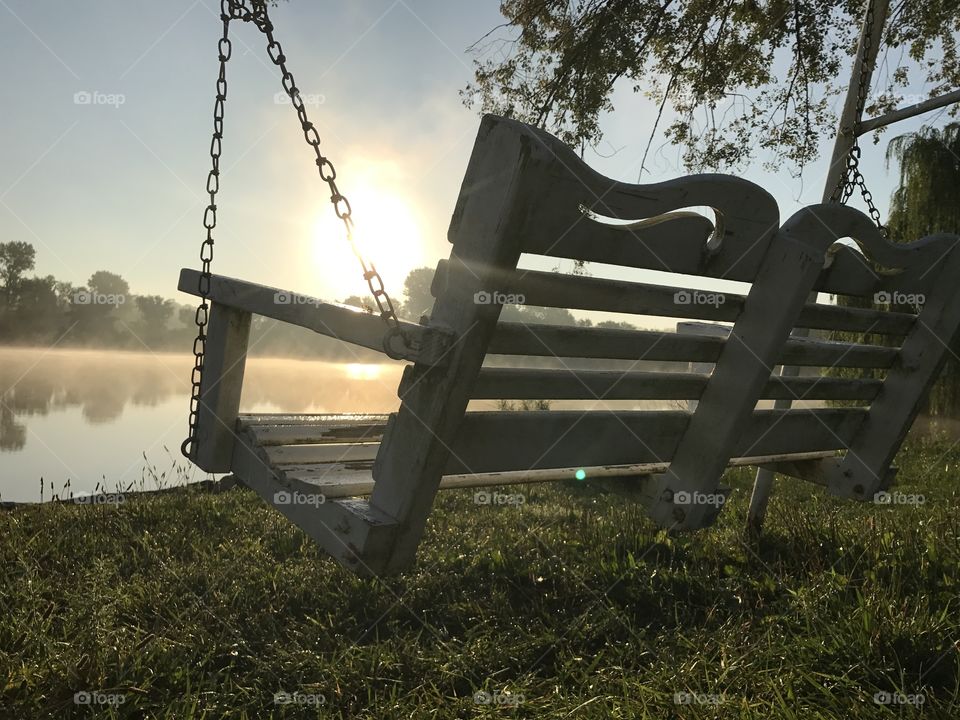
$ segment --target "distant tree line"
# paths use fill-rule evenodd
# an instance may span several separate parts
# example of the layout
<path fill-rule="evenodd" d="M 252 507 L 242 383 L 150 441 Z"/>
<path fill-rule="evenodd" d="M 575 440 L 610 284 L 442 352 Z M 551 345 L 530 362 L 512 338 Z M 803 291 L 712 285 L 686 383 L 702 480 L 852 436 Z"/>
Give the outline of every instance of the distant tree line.
<path fill-rule="evenodd" d="M 131 350 L 168 351 L 189 351 L 196 333 L 195 306 L 176 302 L 158 295 L 139 295 L 131 292 L 128 282 L 118 274 L 104 270 L 94 272 L 83 286 L 59 280 L 52 275 L 27 276 L 35 267 L 35 248 L 27 242 L 12 241 L 0 245 L 0 343 L 6 344 L 69 347 L 107 347 Z M 304 357 L 348 361 L 377 359 L 376 353 L 339 342 L 304 329 L 259 316 L 253 316 L 249 354 L 258 356 Z M 400 316 L 415 321 L 430 311 L 433 303 L 430 287 L 434 270 L 424 267 L 411 271 L 405 281 L 403 297 L 397 308 Z M 565 308 L 511 306 L 504 307 L 502 319 L 521 322 L 592 326 L 592 320 L 578 320 Z M 372 298 L 351 296 L 344 303 L 372 311 Z M 598 327 L 633 327 L 625 323 L 607 321 L 598 323 Z"/>

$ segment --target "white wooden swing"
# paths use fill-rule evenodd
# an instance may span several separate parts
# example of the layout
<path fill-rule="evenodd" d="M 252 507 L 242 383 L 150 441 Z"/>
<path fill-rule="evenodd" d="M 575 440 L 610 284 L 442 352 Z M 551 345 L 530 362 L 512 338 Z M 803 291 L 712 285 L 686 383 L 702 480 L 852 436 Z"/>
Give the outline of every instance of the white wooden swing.
<path fill-rule="evenodd" d="M 210 250 L 202 251 L 204 270 L 181 270 L 179 289 L 202 297 L 194 411 L 184 454 L 207 472 L 231 472 L 309 534 L 322 548 L 353 572 L 369 576 L 401 571 L 413 562 L 437 489 L 548 481 L 575 476 L 629 478 L 657 524 L 673 529 L 698 529 L 713 523 L 721 505 L 689 502 L 691 498 L 725 494 L 718 482 L 727 466 L 751 464 L 822 485 L 836 495 L 865 501 L 891 483 L 893 460 L 960 326 L 960 302 L 953 289 L 960 270 L 957 236 L 936 235 L 905 246 L 888 243 L 865 214 L 839 204 L 821 204 L 801 210 L 781 225 L 776 202 L 762 187 L 729 175 L 695 175 L 653 185 L 624 184 L 597 174 L 555 137 L 519 122 L 488 115 L 482 120 L 449 228 L 451 255 L 438 266 L 432 289 L 436 304 L 421 325 L 391 317 L 392 305 L 375 294 L 390 331 L 378 317 L 331 303 L 277 304 L 275 289 L 209 273 Z M 399 388 L 400 410 L 392 415 L 240 415 L 238 411 L 251 314 L 267 316 L 409 361 Z M 668 333 L 500 322 L 501 306 L 476 302 L 479 293 L 523 295 L 529 305 L 733 323 L 725 333 Z M 695 411 L 466 411 L 470 399 L 598 400 L 698 400 Z M 670 272 L 677 278 L 670 286 L 517 269 L 521 253 Z M 807 301 L 814 291 L 863 297 L 882 292 L 923 294 L 927 300 L 919 313 L 841 307 Z M 700 277 L 748 282 L 746 295 L 726 294 L 724 304 L 679 304 L 676 298 Z M 790 337 L 794 328 L 879 334 L 902 338 L 897 347 Z M 578 370 L 483 365 L 490 354 L 505 360 L 540 357 L 594 359 L 598 369 Z M 885 370 L 884 379 L 778 376 L 773 370 L 780 365 Z M 713 363 L 713 372 L 651 372 L 602 369 L 605 361 Z M 850 407 L 756 410 L 761 399 L 849 400 Z M 246 18 L 230 0 L 228 15 L 272 29 L 261 4 Z M 713 207 L 718 222 L 678 210 L 699 206 Z M 595 216 L 636 221 L 625 226 L 603 222 Z M 852 237 L 863 253 L 836 241 Z M 283 55 L 267 30 L 273 57 Z M 342 198 L 333 185 L 335 207 Z"/>

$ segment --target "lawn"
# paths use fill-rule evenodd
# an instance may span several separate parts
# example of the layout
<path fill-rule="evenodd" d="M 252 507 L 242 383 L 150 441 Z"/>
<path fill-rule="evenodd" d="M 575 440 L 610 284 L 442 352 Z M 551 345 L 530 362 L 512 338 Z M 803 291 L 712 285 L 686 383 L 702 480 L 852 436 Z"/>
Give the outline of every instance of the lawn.
<path fill-rule="evenodd" d="M 751 544 L 741 533 L 751 478 L 748 469 L 727 475 L 735 490 L 716 527 L 693 536 L 672 537 L 657 531 L 638 505 L 584 484 L 528 486 L 501 490 L 524 493 L 523 504 L 477 505 L 471 490 L 441 493 L 414 571 L 402 577 L 373 581 L 357 580 L 320 554 L 303 533 L 243 488 L 217 494 L 190 487 L 106 505 L 50 504 L 0 512 L 0 683 L 0 717 L 318 718 L 958 718 L 960 676 L 960 450 L 944 437 L 911 440 L 900 456 L 900 492 L 889 505 L 842 502 L 797 481 L 779 481 L 763 539 Z"/>

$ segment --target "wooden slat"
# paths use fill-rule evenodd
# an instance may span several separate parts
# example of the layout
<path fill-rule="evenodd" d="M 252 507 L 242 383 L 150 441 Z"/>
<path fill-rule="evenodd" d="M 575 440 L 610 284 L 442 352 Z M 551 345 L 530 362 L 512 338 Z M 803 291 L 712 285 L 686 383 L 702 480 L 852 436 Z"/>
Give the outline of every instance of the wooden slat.
<path fill-rule="evenodd" d="M 568 480 L 575 477 L 577 470 L 583 470 L 587 481 L 608 478 L 632 477 L 643 483 L 649 475 L 665 471 L 670 463 L 660 462 L 628 465 L 581 468 L 559 468 L 491 473 L 448 475 L 443 476 L 440 483 L 440 490 L 528 484 Z M 368 495 L 372 493 L 374 482 L 370 469 L 341 464 L 318 464 L 298 467 L 296 471 L 284 466 L 284 477 L 312 485 L 329 500 Z M 730 467 L 777 464 L 777 468 L 790 469 L 801 463 L 812 463 L 836 455 L 831 451 L 820 452 L 739 458 L 730 459 Z"/>
<path fill-rule="evenodd" d="M 310 445 L 306 444 L 273 446 L 264 446 L 264 452 L 272 465 L 346 462 L 355 461 L 373 461 L 381 444 L 377 443 L 340 443 L 338 444 L 322 444 Z"/>
<path fill-rule="evenodd" d="M 583 218 L 576 220 L 570 232 L 564 235 L 552 248 L 548 238 L 544 238 L 536 245 L 531 245 L 524 249 L 531 253 L 550 249 L 545 255 L 614 264 L 634 268 L 646 268 L 683 274 L 752 283 L 756 272 L 755 262 L 733 263 L 713 260 L 702 249 L 710 232 L 710 224 L 705 218 L 700 221 L 675 221 L 662 227 L 635 230 L 611 228 Z M 873 269 L 862 254 L 849 246 L 838 245 L 831 265 L 821 271 L 813 289 L 819 292 L 870 297 L 879 292 L 928 293 L 932 280 L 923 270 L 946 251 L 940 247 L 924 248 L 923 256 L 910 255 L 905 244 L 902 256 L 895 259 L 901 264 L 909 263 L 911 267 L 904 271 L 893 273 L 880 273 Z"/>
<path fill-rule="evenodd" d="M 533 242 L 525 243 L 525 252 L 691 275 L 752 283 L 757 269 L 756 258 L 748 257 L 738 262 L 736 257 L 703 252 L 713 225 L 705 218 L 678 218 L 662 225 L 649 227 L 613 226 L 593 221 L 587 216 L 574 219 L 569 230 L 556 239 L 537 233 Z M 924 271 L 947 251 L 941 240 L 926 238 L 916 243 L 895 246 L 895 252 L 883 253 L 895 272 L 878 272 L 862 252 L 845 245 L 837 245 L 831 256 L 831 263 L 822 270 L 813 287 L 819 292 L 870 297 L 879 292 L 928 293 L 933 279 Z"/>
<path fill-rule="evenodd" d="M 560 467 L 597 466 L 670 461 L 690 418 L 690 413 L 676 411 L 622 412 L 531 411 L 527 412 L 468 412 L 460 426 L 446 474 Z M 865 409 L 756 410 L 729 456 L 766 455 L 842 449 L 853 436 L 866 414 Z"/>
<path fill-rule="evenodd" d="M 385 330 L 381 317 L 350 306 L 323 302 L 315 298 L 284 290 L 213 274 L 210 281 L 208 298 L 229 307 L 303 327 L 333 338 L 384 353 Z M 412 347 L 408 350 L 395 348 L 395 352 L 404 359 L 429 363 L 440 362 L 444 351 L 444 340 L 427 327 L 401 320 L 400 327 L 411 340 Z M 181 270 L 178 289 L 183 292 L 199 296 L 200 272 L 186 268 Z"/>
<path fill-rule="evenodd" d="M 537 140 L 550 149 L 550 160 L 539 170 L 542 176 L 540 193 L 530 205 L 524 236 L 524 252 L 716 278 L 751 282 L 755 277 L 771 234 L 779 227 L 777 203 L 763 189 L 751 183 L 724 176 L 698 175 L 649 186 L 631 185 L 607 179 L 587 166 L 572 150 L 544 132 Z M 930 237 L 910 244 L 895 244 L 884 239 L 868 221 L 840 219 L 827 213 L 819 213 L 835 239 L 851 237 L 870 260 L 866 263 L 858 251 L 838 245 L 813 286 L 821 292 L 870 296 L 882 290 L 925 294 L 932 284 L 927 270 L 948 250 L 943 241 Z M 583 206 L 603 216 L 624 220 L 654 215 L 694 205 L 715 207 L 720 224 L 716 237 L 722 240 L 706 246 L 711 227 L 705 219 L 681 218 L 655 225 L 649 223 L 618 228 L 596 222 L 581 211 Z"/>
<path fill-rule="evenodd" d="M 326 464 L 321 463 L 285 470 L 284 477 L 293 479 L 313 485 L 328 499 L 371 495 L 374 483 L 371 467 L 360 468 L 349 464 L 336 463 Z"/>
<path fill-rule="evenodd" d="M 671 332 L 637 331 L 503 322 L 499 324 L 488 349 L 489 354 L 568 357 L 690 362 L 716 362 L 726 340 L 716 337 L 686 336 Z M 897 354 L 897 348 L 806 339 L 790 339 L 780 357 L 780 364 L 807 366 L 886 368 L 892 364 Z"/>
<path fill-rule="evenodd" d="M 246 431 L 252 433 L 260 446 L 277 446 L 281 445 L 366 442 L 379 441 L 382 437 L 386 423 L 364 424 L 340 425 L 315 424 L 253 425 L 248 427 Z"/>
<path fill-rule="evenodd" d="M 637 185 L 614 181 L 597 173 L 557 138 L 509 120 L 496 119 L 524 138 L 537 152 L 526 170 L 534 190 L 524 208 L 523 226 L 519 230 L 524 252 L 677 272 L 750 279 L 755 275 L 770 239 L 779 226 L 779 213 L 775 199 L 763 188 L 744 179 L 726 175 L 706 174 L 689 176 L 650 185 Z M 710 225 L 704 220 L 678 218 L 670 222 L 618 228 L 598 223 L 583 213 L 584 208 L 603 217 L 621 221 L 635 221 L 701 205 L 714 209 L 719 225 L 716 235 L 719 242 L 708 242 Z"/>
<path fill-rule="evenodd" d="M 934 275 L 926 271 L 941 258 L 948 249 L 935 237 L 921 240 L 914 243 L 896 245 L 895 261 L 904 269 L 894 272 L 876 272 L 863 253 L 846 245 L 837 244 L 832 249 L 829 265 L 822 270 L 814 286 L 815 290 L 826 293 L 867 297 L 871 297 L 880 292 L 895 292 L 909 294 L 927 294 L 931 287 Z"/>
<path fill-rule="evenodd" d="M 268 413 L 266 414 L 241 414 L 238 418 L 238 429 L 242 430 L 255 425 L 322 425 L 332 427 L 354 425 L 385 425 L 388 415 L 384 414 L 349 413 L 293 414 L 280 414 Z"/>
<path fill-rule="evenodd" d="M 634 314 L 676 318 L 692 318 L 714 321 L 734 322 L 743 310 L 745 297 L 739 294 L 692 290 L 687 288 L 524 270 L 519 270 L 499 276 L 489 291 L 522 297 L 526 305 Z M 807 303 L 796 322 L 796 327 L 903 335 L 910 331 L 916 316 L 908 313 Z M 694 298 L 716 297 L 716 302 L 696 302 Z"/>
<path fill-rule="evenodd" d="M 569 467 L 624 465 L 654 462 L 669 462 L 690 417 L 690 413 L 671 411 L 628 412 L 603 412 L 550 411 L 546 412 L 491 412 L 467 413 L 455 442 L 444 475 Z M 866 413 L 860 409 L 817 409 L 813 410 L 758 410 L 732 456 L 778 455 L 841 449 Z M 267 447 L 262 449 L 271 464 L 280 468 L 325 463 L 368 463 L 377 453 L 376 443 L 365 443 L 352 450 L 350 445 L 292 445 Z"/>
<path fill-rule="evenodd" d="M 472 391 L 472 398 L 479 399 L 660 400 L 684 400 L 700 398 L 710 378 L 708 374 L 688 373 L 596 371 L 590 370 L 552 370 L 509 368 L 483 368 L 480 373 Z M 820 377 L 775 377 L 770 379 L 761 395 L 762 399 L 821 400 L 872 400 L 882 384 L 881 380 Z"/>

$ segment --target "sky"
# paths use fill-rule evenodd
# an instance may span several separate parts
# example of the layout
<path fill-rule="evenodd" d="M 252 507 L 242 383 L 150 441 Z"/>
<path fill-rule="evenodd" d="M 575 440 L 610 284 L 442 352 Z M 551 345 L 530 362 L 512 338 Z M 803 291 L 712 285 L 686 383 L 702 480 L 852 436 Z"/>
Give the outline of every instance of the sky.
<path fill-rule="evenodd" d="M 0 91 L 0 241 L 23 240 L 37 248 L 37 273 L 81 284 L 96 270 L 107 269 L 127 279 L 133 292 L 192 300 L 175 291 L 179 268 L 198 265 L 216 76 L 219 3 L 214 0 L 98 0 L 82 3 L 35 0 L 0 0 L 0 61 L 7 70 Z M 341 191 L 350 199 L 360 235 L 393 294 L 401 295 L 403 279 L 412 267 L 433 266 L 450 252 L 445 234 L 479 121 L 478 112 L 463 107 L 459 93 L 474 76 L 468 46 L 502 21 L 497 0 L 356 0 L 340 3 L 291 0 L 270 11 L 278 36 L 322 140 L 322 150 L 336 164 Z M 365 293 L 366 287 L 334 216 L 292 108 L 281 95 L 279 71 L 267 59 L 263 38 L 251 24 L 234 23 L 226 118 L 214 272 L 330 299 Z M 605 144 L 585 159 L 608 177 L 634 182 L 657 106 L 622 83 L 614 92 L 615 111 L 604 118 Z M 824 141 L 820 161 L 806 168 L 802 178 L 761 170 L 762 156 L 744 176 L 765 186 L 779 202 L 782 218 L 820 199 L 831 141 Z M 883 167 L 886 140 L 934 118 L 930 115 L 900 124 L 877 145 L 864 141 L 863 168 L 884 217 L 897 170 Z M 683 174 L 675 147 L 657 152 L 645 182 L 656 182 Z"/>

